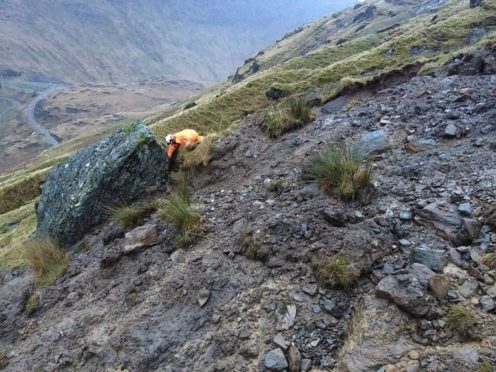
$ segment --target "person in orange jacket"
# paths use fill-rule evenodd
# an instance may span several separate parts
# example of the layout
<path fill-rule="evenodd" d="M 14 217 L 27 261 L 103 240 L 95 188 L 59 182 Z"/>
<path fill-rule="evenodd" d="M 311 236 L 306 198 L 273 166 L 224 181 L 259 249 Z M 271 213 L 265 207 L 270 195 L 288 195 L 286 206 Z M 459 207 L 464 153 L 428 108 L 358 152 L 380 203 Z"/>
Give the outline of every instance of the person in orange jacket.
<path fill-rule="evenodd" d="M 195 130 L 190 129 L 186 129 L 172 134 L 168 134 L 165 138 L 167 145 L 168 145 L 167 152 L 169 159 L 169 171 L 176 168 L 176 161 L 178 150 L 181 146 L 187 149 L 193 148 L 204 139 L 204 136 L 199 135 Z"/>

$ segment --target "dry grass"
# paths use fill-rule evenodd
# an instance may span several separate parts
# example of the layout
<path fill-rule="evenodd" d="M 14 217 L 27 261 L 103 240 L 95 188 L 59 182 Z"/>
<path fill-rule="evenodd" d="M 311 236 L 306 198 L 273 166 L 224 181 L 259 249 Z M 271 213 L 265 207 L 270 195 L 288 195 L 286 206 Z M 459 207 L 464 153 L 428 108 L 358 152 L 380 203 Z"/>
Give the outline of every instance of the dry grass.
<path fill-rule="evenodd" d="M 496 252 L 491 252 L 493 253 L 488 253 L 483 256 L 481 261 L 483 264 L 491 269 L 496 269 Z"/>
<path fill-rule="evenodd" d="M 197 211 L 190 206 L 191 200 L 191 196 L 185 186 L 179 190 L 172 193 L 168 199 L 162 202 L 159 208 L 159 214 L 162 219 L 172 224 L 178 229 L 179 233 L 176 239 L 176 245 L 179 247 L 183 247 L 192 243 L 200 233 L 203 221 L 203 216 Z"/>
<path fill-rule="evenodd" d="M 352 287 L 357 281 L 360 275 L 359 271 L 355 268 L 350 260 L 346 257 L 339 257 L 332 259 L 319 259 L 314 261 L 312 265 L 315 275 L 322 287 L 341 288 L 346 289 Z"/>
<path fill-rule="evenodd" d="M 480 363 L 479 370 L 479 372 L 496 372 L 496 366 L 493 365 L 493 364 L 488 361 L 482 361 L 484 362 Z"/>
<path fill-rule="evenodd" d="M 276 138 L 287 132 L 300 127 L 310 122 L 315 118 L 310 108 L 303 100 L 295 98 L 290 98 L 268 111 L 265 117 L 264 126 L 264 130 L 269 137 Z"/>
<path fill-rule="evenodd" d="M 207 167 L 215 150 L 214 142 L 215 140 L 215 135 L 209 135 L 204 138 L 193 150 L 184 149 L 180 149 L 179 158 L 179 162 L 182 169 L 188 171 L 192 171 Z"/>
<path fill-rule="evenodd" d="M 266 187 L 269 192 L 275 193 L 279 193 L 283 191 L 284 191 L 285 185 L 284 181 L 281 179 L 272 179 L 274 180 L 270 180 L 266 185 Z"/>
<path fill-rule="evenodd" d="M 69 260 L 65 252 L 51 241 L 45 238 L 37 238 L 26 242 L 24 249 L 26 261 L 33 272 L 35 277 L 37 287 L 40 287 L 52 285 L 59 277 L 63 275 L 69 264 Z"/>
<path fill-rule="evenodd" d="M 355 199 L 359 194 L 371 189 L 372 185 L 372 168 L 362 164 L 363 160 L 358 151 L 349 147 L 331 147 L 318 154 L 311 165 L 309 172 L 309 176 L 316 181 L 329 192 L 333 192 L 346 199 Z"/>
<path fill-rule="evenodd" d="M 464 305 L 459 304 L 450 306 L 446 318 L 447 325 L 449 329 L 453 331 L 462 335 L 466 335 L 475 322 L 475 316 L 473 310 L 468 307 Z"/>
<path fill-rule="evenodd" d="M 33 293 L 27 301 L 24 308 L 24 311 L 29 315 L 33 314 L 38 309 L 39 305 L 40 298 L 38 294 L 37 293 Z"/>
<path fill-rule="evenodd" d="M 148 200 L 139 202 L 132 205 L 114 206 L 108 207 L 107 210 L 108 215 L 115 220 L 127 228 L 134 227 L 143 224 L 146 217 L 150 216 L 158 208 L 156 200 L 152 199 L 153 200 Z"/>
<path fill-rule="evenodd" d="M 248 233 L 242 235 L 239 243 L 241 247 L 241 253 L 246 257 L 252 260 L 262 261 L 266 260 L 269 255 L 269 250 L 266 248 L 261 246 L 255 242 L 252 235 Z"/>

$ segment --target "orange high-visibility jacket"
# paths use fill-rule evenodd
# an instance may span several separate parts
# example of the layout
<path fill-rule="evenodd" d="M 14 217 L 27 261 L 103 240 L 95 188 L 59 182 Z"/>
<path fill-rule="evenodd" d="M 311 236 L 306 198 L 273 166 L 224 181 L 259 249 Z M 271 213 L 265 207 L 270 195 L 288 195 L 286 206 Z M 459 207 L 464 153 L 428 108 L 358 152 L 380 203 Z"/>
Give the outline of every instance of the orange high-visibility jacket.
<path fill-rule="evenodd" d="M 171 144 L 167 149 L 167 153 L 170 158 L 178 148 L 180 146 L 188 147 L 192 145 L 196 144 L 202 141 L 204 137 L 200 135 L 194 130 L 186 129 L 181 131 L 174 134 L 173 135 L 175 139 L 176 144 Z"/>

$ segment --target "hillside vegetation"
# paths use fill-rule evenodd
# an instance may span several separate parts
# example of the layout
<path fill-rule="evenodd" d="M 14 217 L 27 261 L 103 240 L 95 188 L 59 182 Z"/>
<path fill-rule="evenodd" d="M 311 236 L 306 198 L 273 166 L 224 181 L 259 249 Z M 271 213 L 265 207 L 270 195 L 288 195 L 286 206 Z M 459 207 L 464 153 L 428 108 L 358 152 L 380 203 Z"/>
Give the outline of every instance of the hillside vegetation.
<path fill-rule="evenodd" d="M 486 0 L 483 7 L 470 9 L 466 1 L 456 0 L 450 1 L 438 9 L 433 8 L 431 2 L 397 4 L 378 0 L 339 13 L 304 27 L 304 31 L 289 35 L 268 51 L 279 50 L 273 59 L 268 60 L 266 69 L 245 77 L 240 83 L 225 83 L 212 89 L 197 99 L 194 107 L 186 109 L 177 106 L 165 113 L 147 119 L 152 129 L 160 137 L 171 131 L 187 127 L 193 128 L 205 133 L 227 134 L 248 114 L 264 110 L 275 104 L 264 94 L 274 84 L 283 84 L 291 95 L 299 95 L 306 99 L 318 97 L 323 103 L 356 83 L 365 84 L 386 73 L 417 63 L 421 73 L 428 73 L 462 51 L 495 38 L 496 22 L 496 0 Z M 17 244 L 34 230 L 33 205 L 40 192 L 40 186 L 51 165 L 62 160 L 76 149 L 93 141 L 102 134 L 97 131 L 91 136 L 80 137 L 44 154 L 39 162 L 28 168 L 0 178 L 0 237 L 1 255 L 8 255 L 9 249 L 4 247 Z M 304 53 L 303 40 L 308 40 L 309 35 L 323 35 L 325 28 L 341 30 L 337 35 L 325 37 L 325 43 L 308 54 L 294 57 L 295 49 Z M 412 19 L 396 26 L 397 18 L 401 14 L 408 14 Z M 4 266 L 17 261 L 1 259 Z M 483 34 L 473 32 L 478 29 L 484 29 Z M 367 11 L 367 7 L 373 7 L 373 12 Z M 368 18 L 364 14 L 373 14 Z"/>

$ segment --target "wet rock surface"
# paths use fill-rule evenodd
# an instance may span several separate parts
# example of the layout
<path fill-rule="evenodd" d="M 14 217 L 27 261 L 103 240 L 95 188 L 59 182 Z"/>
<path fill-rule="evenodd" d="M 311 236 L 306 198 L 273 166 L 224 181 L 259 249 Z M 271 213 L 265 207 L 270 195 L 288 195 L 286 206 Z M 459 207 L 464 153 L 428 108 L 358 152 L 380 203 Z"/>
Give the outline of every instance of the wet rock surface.
<path fill-rule="evenodd" d="M 450 75 L 417 77 L 398 85 L 379 87 L 374 95 L 360 95 L 358 105 L 328 114 L 315 109 L 317 120 L 274 141 L 264 136 L 256 119 L 248 117 L 234 133 L 217 143 L 217 151 L 209 168 L 194 179 L 196 206 L 205 216 L 205 233 L 195 244 L 176 251 L 173 244 L 176 232 L 153 216 L 135 230 L 108 225 L 85 237 L 87 248 L 71 253 L 71 267 L 54 286 L 39 290 L 39 308 L 33 314 L 5 311 L 0 316 L 2 342 L 9 362 L 7 370 L 101 370 L 121 368 L 132 371 L 151 370 L 298 370 L 298 359 L 301 370 L 374 371 L 381 370 L 476 371 L 483 360 L 495 361 L 496 327 L 494 307 L 496 272 L 480 262 L 484 254 L 495 250 L 495 231 L 483 208 L 496 204 L 496 143 L 494 75 Z M 375 195 L 365 203 L 347 202 L 329 195 L 302 177 L 313 155 L 330 143 L 358 143 L 365 135 L 379 131 L 387 134 L 387 147 L 382 141 L 369 158 L 374 168 Z M 345 290 L 322 287 L 312 271 L 313 260 L 347 256 L 362 275 L 355 287 Z M 473 309 L 476 319 L 470 340 L 447 328 L 446 312 L 453 303 Z M 238 238 L 247 233 L 267 255 L 265 261 L 252 261 L 243 255 Z M 285 186 L 277 192 L 267 191 L 267 180 L 282 180 Z M 18 272 L 28 296 L 32 295 L 27 272 Z M 460 130 L 460 135 L 445 137 L 448 122 Z M 0 279 L 0 293 L 5 293 L 14 277 Z"/>
<path fill-rule="evenodd" d="M 37 212 L 37 235 L 47 236 L 64 246 L 69 246 L 79 241 L 93 227 L 103 222 L 107 208 L 118 203 L 130 202 L 144 195 L 150 188 L 166 190 L 168 180 L 167 167 L 168 159 L 163 149 L 159 144 L 150 130 L 141 122 L 135 122 L 127 127 L 119 130 L 96 144 L 79 151 L 62 164 L 51 170 L 44 185 Z"/>

